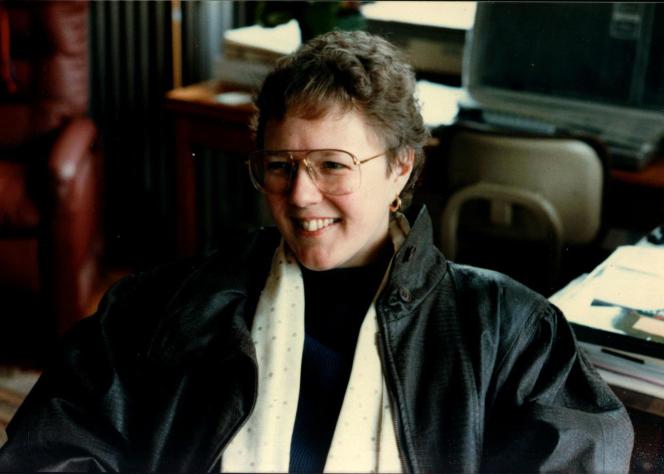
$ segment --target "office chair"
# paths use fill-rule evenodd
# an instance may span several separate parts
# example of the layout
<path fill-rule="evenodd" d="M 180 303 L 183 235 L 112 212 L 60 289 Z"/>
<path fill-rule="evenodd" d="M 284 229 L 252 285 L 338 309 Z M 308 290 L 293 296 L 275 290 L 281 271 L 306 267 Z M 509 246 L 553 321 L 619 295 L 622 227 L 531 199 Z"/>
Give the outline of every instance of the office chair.
<path fill-rule="evenodd" d="M 580 255 L 569 250 L 593 244 L 601 233 L 607 162 L 607 153 L 600 144 L 586 137 L 555 137 L 519 134 L 457 123 L 441 135 L 447 196 L 440 223 L 440 241 L 444 254 L 451 260 L 499 270 L 545 294 L 552 292 L 560 282 L 566 255 Z"/>
<path fill-rule="evenodd" d="M 31 311 L 49 312 L 48 319 L 43 314 L 38 324 L 45 324 L 60 332 L 85 315 L 95 288 L 101 250 L 100 191 L 101 159 L 95 148 L 97 133 L 95 126 L 87 116 L 88 96 L 87 2 L 39 2 L 7 1 L 0 3 L 0 292 L 0 311 L 4 328 L 11 319 L 27 318 Z M 16 306 L 11 313 L 8 308 L 10 298 Z M 36 300 L 44 304 L 35 309 Z"/>

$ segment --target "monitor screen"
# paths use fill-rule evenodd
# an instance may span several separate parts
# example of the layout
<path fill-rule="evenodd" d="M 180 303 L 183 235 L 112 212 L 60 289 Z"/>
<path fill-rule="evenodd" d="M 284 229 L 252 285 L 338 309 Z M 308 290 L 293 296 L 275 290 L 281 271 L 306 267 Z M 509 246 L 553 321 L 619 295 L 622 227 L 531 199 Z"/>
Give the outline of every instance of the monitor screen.
<path fill-rule="evenodd" d="M 478 60 L 482 65 L 481 76 L 476 79 L 481 85 L 518 92 L 527 92 L 629 107 L 664 110 L 664 4 L 610 3 L 490 3 L 480 5 L 478 14 L 486 15 L 481 24 L 485 30 L 475 32 L 475 41 L 479 41 Z"/>

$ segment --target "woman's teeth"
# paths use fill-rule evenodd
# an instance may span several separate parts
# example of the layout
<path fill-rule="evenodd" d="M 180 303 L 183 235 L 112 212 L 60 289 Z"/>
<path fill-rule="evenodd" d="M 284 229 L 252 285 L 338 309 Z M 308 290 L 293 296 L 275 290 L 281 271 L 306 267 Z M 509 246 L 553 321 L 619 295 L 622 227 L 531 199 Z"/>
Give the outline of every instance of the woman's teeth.
<path fill-rule="evenodd" d="M 302 228 L 307 231 L 313 232 L 333 224 L 336 220 L 329 218 L 321 219 L 304 220 L 300 221 Z"/>

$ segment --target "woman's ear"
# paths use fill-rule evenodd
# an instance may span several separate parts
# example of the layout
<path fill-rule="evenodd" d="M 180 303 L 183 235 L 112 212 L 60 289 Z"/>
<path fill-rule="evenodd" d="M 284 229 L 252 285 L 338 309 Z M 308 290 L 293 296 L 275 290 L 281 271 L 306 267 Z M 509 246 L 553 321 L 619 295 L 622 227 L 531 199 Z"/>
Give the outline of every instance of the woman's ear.
<path fill-rule="evenodd" d="M 399 185 L 400 191 L 407 183 L 412 171 L 415 158 L 415 151 L 409 148 L 401 153 L 393 168 L 393 175 L 395 180 Z"/>

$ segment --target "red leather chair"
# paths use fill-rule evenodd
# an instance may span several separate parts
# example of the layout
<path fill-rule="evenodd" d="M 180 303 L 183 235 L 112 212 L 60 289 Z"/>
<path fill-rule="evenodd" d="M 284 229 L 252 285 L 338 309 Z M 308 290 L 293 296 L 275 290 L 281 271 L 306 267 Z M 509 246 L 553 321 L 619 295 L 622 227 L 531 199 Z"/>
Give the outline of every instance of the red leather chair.
<path fill-rule="evenodd" d="M 100 156 L 95 150 L 96 128 L 86 115 L 88 104 L 88 58 L 87 35 L 88 7 L 86 2 L 24 1 L 0 1 L 0 288 L 7 294 L 21 294 L 43 302 L 42 306 L 52 317 L 52 328 L 61 333 L 86 313 L 95 290 L 101 246 L 100 217 Z M 0 299 L 0 325 L 4 305 Z"/>

